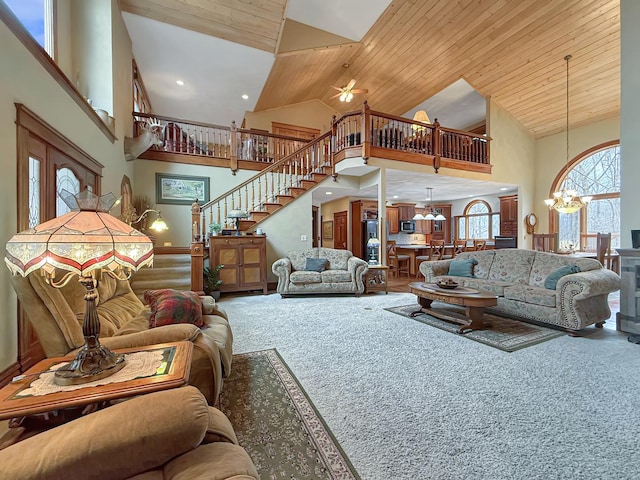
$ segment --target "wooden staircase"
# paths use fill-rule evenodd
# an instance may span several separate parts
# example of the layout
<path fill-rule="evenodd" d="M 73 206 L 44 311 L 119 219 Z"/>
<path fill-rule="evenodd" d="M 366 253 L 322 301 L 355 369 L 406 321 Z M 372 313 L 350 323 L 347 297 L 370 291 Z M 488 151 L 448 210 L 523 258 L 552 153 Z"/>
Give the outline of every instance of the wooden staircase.
<path fill-rule="evenodd" d="M 238 228 L 241 232 L 250 230 L 307 191 L 313 188 L 330 176 L 334 176 L 334 165 L 331 153 L 331 132 L 327 132 L 290 155 L 269 166 L 238 186 L 215 199 L 198 208 L 194 206 L 197 212 L 197 218 L 194 214 L 194 220 L 198 225 L 198 231 L 202 234 L 207 231 L 207 224 L 220 223 L 226 229 L 235 229 L 235 219 L 227 217 L 231 210 L 239 209 L 247 213 L 247 218 L 238 220 Z"/>

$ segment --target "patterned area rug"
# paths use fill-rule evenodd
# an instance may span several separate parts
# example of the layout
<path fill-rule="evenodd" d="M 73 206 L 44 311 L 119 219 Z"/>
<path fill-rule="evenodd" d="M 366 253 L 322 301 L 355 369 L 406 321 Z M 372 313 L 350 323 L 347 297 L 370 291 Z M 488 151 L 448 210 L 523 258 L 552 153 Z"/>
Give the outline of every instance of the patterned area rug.
<path fill-rule="evenodd" d="M 565 335 L 565 332 L 491 314 L 485 312 L 485 330 L 476 330 L 460 335 L 466 338 L 482 343 L 507 352 L 512 352 L 524 348 L 555 338 Z M 458 335 L 457 331 L 461 324 L 433 317 L 425 313 L 421 313 L 412 318 L 409 314 L 421 308 L 417 304 L 388 308 L 386 310 L 418 321 Z M 465 319 L 463 308 L 435 302 L 431 304 L 441 313 L 461 319 Z"/>
<path fill-rule="evenodd" d="M 293 374 L 275 349 L 234 355 L 232 373 L 225 381 L 221 399 L 221 410 L 227 415 L 234 427 L 240 444 L 247 450 L 263 480 L 274 479 L 306 480 L 323 479 L 358 480 L 359 476 Z"/>

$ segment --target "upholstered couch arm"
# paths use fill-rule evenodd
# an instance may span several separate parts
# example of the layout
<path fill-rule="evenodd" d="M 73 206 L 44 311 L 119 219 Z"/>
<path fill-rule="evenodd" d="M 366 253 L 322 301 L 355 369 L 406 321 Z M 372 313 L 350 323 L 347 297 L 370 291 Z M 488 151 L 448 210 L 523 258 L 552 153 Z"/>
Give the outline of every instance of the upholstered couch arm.
<path fill-rule="evenodd" d="M 153 393 L 134 398 L 99 411 L 31 437 L 0 451 L 1 478 L 36 478 L 40 479 L 77 478 L 99 478 L 122 479 L 159 467 L 178 456 L 198 447 L 202 441 L 209 426 L 209 408 L 203 396 L 193 387 L 186 387 Z"/>
<path fill-rule="evenodd" d="M 277 292 L 280 293 L 286 292 L 290 279 L 292 268 L 292 263 L 290 259 L 285 257 L 275 261 L 272 265 L 272 271 L 278 278 Z"/>
<path fill-rule="evenodd" d="M 591 297 L 596 295 L 607 294 L 619 290 L 621 286 L 620 277 L 612 271 L 604 268 L 591 270 L 568 275 L 561 277 L 557 284 L 556 288 L 558 299 L 562 296 L 570 296 L 578 299 Z"/>
<path fill-rule="evenodd" d="M 347 264 L 347 268 L 356 284 L 357 288 L 355 292 L 359 294 L 363 292 L 365 288 L 364 281 L 364 276 L 368 270 L 369 266 L 367 262 L 360 258 L 355 256 L 349 258 Z"/>
<path fill-rule="evenodd" d="M 436 277 L 444 275 L 448 273 L 451 260 L 442 260 L 438 261 L 425 261 L 420 264 L 419 268 L 420 272 L 424 275 L 426 282 L 433 282 Z"/>
<path fill-rule="evenodd" d="M 563 276 L 558 282 L 556 288 L 556 304 L 561 308 L 562 327 L 578 330 L 610 316 L 611 312 L 606 298 L 608 294 L 620 289 L 620 277 L 613 271 L 603 268 Z"/>

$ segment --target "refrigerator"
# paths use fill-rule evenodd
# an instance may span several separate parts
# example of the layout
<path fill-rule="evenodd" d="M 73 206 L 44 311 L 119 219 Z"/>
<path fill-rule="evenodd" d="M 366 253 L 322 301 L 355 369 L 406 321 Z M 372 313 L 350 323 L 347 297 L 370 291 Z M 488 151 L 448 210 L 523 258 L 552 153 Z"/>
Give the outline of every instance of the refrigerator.
<path fill-rule="evenodd" d="M 371 253 L 371 249 L 367 247 L 368 238 L 375 237 L 381 240 L 378 236 L 378 220 L 362 220 L 362 250 L 363 254 L 362 258 L 368 261 Z M 379 252 L 379 248 L 377 248 L 375 254 L 375 258 L 380 262 Z M 386 222 L 386 229 L 382 234 L 388 236 L 388 222 Z"/>

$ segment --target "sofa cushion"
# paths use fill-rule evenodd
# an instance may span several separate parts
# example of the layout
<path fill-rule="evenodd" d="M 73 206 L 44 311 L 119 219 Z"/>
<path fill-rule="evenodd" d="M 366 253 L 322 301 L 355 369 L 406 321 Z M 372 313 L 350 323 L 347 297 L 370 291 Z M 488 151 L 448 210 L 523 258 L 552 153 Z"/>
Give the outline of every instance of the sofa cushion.
<path fill-rule="evenodd" d="M 322 279 L 321 273 L 317 272 L 306 271 L 302 270 L 303 271 L 296 271 L 291 273 L 290 278 L 291 283 L 296 284 L 321 283 Z"/>
<path fill-rule="evenodd" d="M 565 265 L 577 265 L 582 272 L 602 268 L 600 264 L 596 259 L 582 258 L 573 258 L 569 256 L 556 254 L 545 252 L 536 252 L 536 256 L 532 266 L 530 277 L 528 283 L 533 286 L 544 287 L 546 278 L 555 270 Z"/>
<path fill-rule="evenodd" d="M 321 273 L 323 283 L 332 283 L 351 282 L 353 279 L 349 271 L 343 270 L 328 270 Z"/>
<path fill-rule="evenodd" d="M 474 277 L 474 273 L 473 271 L 474 267 L 478 262 L 473 258 L 467 258 L 469 259 L 452 260 L 449 265 L 448 275 L 464 277 Z"/>
<path fill-rule="evenodd" d="M 464 286 L 480 290 L 484 290 L 492 293 L 498 296 L 504 296 L 504 291 L 506 287 L 513 285 L 511 282 L 504 282 L 496 280 L 489 280 L 469 278 L 464 278 Z M 462 278 L 464 277 L 455 277 L 458 278 Z"/>
<path fill-rule="evenodd" d="M 474 277 L 484 279 L 488 278 L 489 272 L 494 259 L 495 250 L 484 250 L 486 251 L 470 252 L 463 252 L 455 256 L 457 260 L 473 258 L 478 262 L 474 267 Z"/>
<path fill-rule="evenodd" d="M 323 258 L 307 258 L 304 271 L 308 271 L 323 272 L 326 268 L 327 263 L 327 259 Z"/>
<path fill-rule="evenodd" d="M 322 258 L 326 258 L 328 261 L 328 270 L 348 270 L 348 261 L 354 255 L 349 250 L 339 249 L 324 248 L 320 247 L 318 250 L 318 257 Z"/>
<path fill-rule="evenodd" d="M 292 266 L 294 270 L 299 270 L 304 271 L 306 266 L 306 258 L 318 258 L 318 248 L 311 248 L 313 249 L 308 249 L 296 251 L 292 251 L 288 252 L 287 257 L 291 260 Z M 322 258 L 327 258 L 326 256 Z"/>
<path fill-rule="evenodd" d="M 501 249 L 496 251 L 488 276 L 489 279 L 502 281 L 521 284 L 528 284 L 531 271 L 536 252 L 522 249 Z"/>
<path fill-rule="evenodd" d="M 515 300 L 531 304 L 549 307 L 556 307 L 556 292 L 553 290 L 549 290 L 544 288 L 526 285 L 512 285 L 504 288 L 504 296 L 506 299 Z"/>
<path fill-rule="evenodd" d="M 560 267 L 549 274 L 545 280 L 544 288 L 554 290 L 556 289 L 557 283 L 562 277 L 567 275 L 580 272 L 579 266 L 575 265 L 565 265 Z"/>
<path fill-rule="evenodd" d="M 144 294 L 144 302 L 150 306 L 151 314 L 149 318 L 149 328 L 176 323 L 191 323 L 199 327 L 204 325 L 202 314 L 202 303 L 198 293 L 190 291 L 181 291 L 170 289 L 164 289 L 160 290 L 147 290 Z"/>

